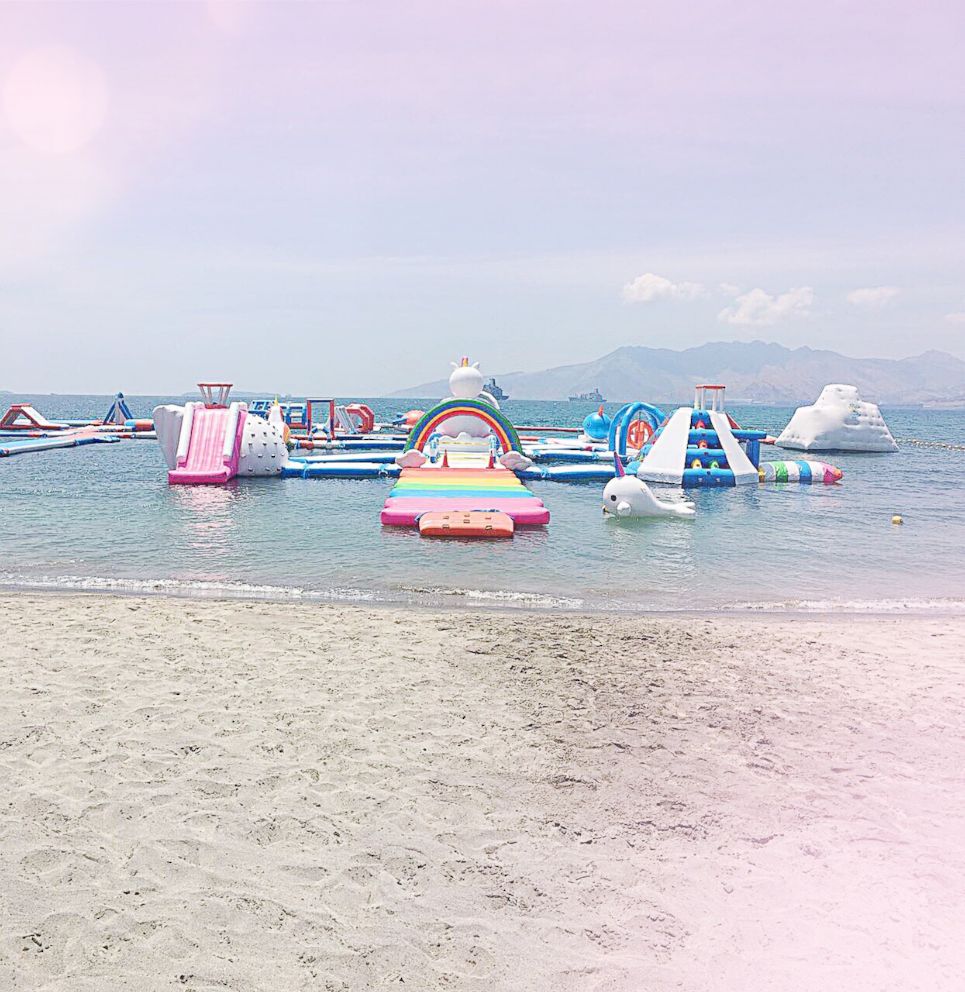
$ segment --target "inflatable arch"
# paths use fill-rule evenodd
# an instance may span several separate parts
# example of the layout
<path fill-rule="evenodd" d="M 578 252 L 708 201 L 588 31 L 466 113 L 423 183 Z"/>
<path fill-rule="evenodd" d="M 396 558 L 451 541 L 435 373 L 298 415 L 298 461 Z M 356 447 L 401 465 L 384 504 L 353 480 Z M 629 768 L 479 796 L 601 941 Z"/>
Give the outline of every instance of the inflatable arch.
<path fill-rule="evenodd" d="M 610 450 L 625 458 L 627 454 L 627 437 L 631 423 L 637 420 L 648 421 L 652 432 L 656 431 L 666 418 L 665 414 L 658 408 L 652 405 L 640 402 L 634 402 L 621 407 L 613 417 L 610 428 L 608 440 L 608 446 Z"/>
<path fill-rule="evenodd" d="M 414 449 L 422 451 L 429 437 L 443 421 L 455 416 L 469 416 L 485 422 L 497 437 L 504 453 L 511 451 L 522 452 L 521 444 L 515 429 L 509 420 L 499 410 L 480 400 L 472 399 L 450 399 L 442 402 L 426 412 L 416 423 L 409 434 L 404 451 Z"/>

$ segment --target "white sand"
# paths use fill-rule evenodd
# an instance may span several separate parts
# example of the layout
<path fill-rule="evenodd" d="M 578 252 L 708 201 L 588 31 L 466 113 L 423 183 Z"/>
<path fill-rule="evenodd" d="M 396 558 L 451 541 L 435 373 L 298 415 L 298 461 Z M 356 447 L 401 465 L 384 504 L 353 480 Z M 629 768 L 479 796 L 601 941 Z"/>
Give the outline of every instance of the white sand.
<path fill-rule="evenodd" d="M 0 599 L 0 989 L 465 990 L 783 990 L 949 990 L 965 988 L 965 620 L 657 619 L 414 612 L 250 603 L 17 595 Z"/>

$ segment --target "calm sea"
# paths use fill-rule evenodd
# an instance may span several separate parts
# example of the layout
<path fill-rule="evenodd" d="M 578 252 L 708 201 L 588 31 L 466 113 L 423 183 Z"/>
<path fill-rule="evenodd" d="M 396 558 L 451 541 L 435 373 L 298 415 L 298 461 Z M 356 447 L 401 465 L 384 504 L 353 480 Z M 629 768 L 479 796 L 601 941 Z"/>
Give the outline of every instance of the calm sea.
<path fill-rule="evenodd" d="M 328 601 L 514 605 L 532 608 L 670 611 L 730 609 L 965 612 L 965 411 L 884 410 L 902 449 L 897 455 L 829 455 L 846 474 L 841 486 L 766 485 L 692 493 L 698 509 L 696 520 L 620 521 L 602 517 L 600 484 L 533 483 L 554 517 L 545 530 L 519 532 L 511 542 L 471 543 L 423 540 L 413 531 L 381 528 L 378 514 L 391 483 L 384 480 L 249 480 L 218 487 L 168 487 L 161 453 L 154 441 L 130 441 L 0 459 L 0 586 L 102 590 Z M 517 424 L 578 425 L 594 404 L 507 401 L 502 407 Z M 107 396 L 36 396 L 27 398 L 52 419 L 102 416 L 111 402 Z M 792 414 L 791 408 L 733 406 L 730 412 L 744 425 L 779 432 Z M 422 402 L 369 398 L 380 419 Z M 134 414 L 146 417 L 157 402 L 184 402 L 170 397 L 128 397 Z M 765 449 L 767 458 L 781 458 L 779 449 Z M 893 514 L 902 514 L 904 526 L 892 525 Z"/>

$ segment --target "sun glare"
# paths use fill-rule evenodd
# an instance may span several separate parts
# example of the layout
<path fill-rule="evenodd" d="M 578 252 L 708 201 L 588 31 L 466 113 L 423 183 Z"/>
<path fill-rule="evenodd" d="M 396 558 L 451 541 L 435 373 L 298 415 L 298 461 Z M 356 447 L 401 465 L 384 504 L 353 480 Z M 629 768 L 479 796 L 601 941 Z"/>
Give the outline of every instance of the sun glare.
<path fill-rule="evenodd" d="M 3 80 L 2 103 L 4 120 L 23 144 L 34 150 L 52 154 L 66 154 L 77 151 L 89 143 L 101 128 L 106 118 L 108 102 L 107 84 L 103 73 L 97 64 L 75 51 L 58 45 L 30 50 L 15 62 Z"/>

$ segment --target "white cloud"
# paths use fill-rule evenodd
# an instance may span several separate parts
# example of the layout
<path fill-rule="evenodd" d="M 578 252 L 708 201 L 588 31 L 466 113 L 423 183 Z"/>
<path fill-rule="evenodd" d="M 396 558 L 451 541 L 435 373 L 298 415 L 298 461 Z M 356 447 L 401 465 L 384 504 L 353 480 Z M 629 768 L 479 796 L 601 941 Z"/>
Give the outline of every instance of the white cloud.
<path fill-rule="evenodd" d="M 849 303 L 858 306 L 872 308 L 880 308 L 889 304 L 899 293 L 899 289 L 892 286 L 880 286 L 856 289 L 848 293 L 846 298 Z"/>
<path fill-rule="evenodd" d="M 814 290 L 810 287 L 790 288 L 786 293 L 773 296 L 759 287 L 735 298 L 735 304 L 724 309 L 718 315 L 718 319 L 726 323 L 745 325 L 770 325 L 786 318 L 797 316 L 807 316 L 814 299 Z"/>
<path fill-rule="evenodd" d="M 965 311 L 953 312 L 946 314 L 944 319 L 949 323 L 958 324 L 965 324 Z"/>
<path fill-rule="evenodd" d="M 703 288 L 700 284 L 689 282 L 674 283 L 670 280 L 652 273 L 644 273 L 625 285 L 622 292 L 623 298 L 628 302 L 650 302 L 661 299 L 690 300 L 703 293 Z"/>
<path fill-rule="evenodd" d="M 740 287 L 736 285 L 724 282 L 719 284 L 719 288 L 722 294 L 729 297 L 734 298 L 740 295 Z"/>

